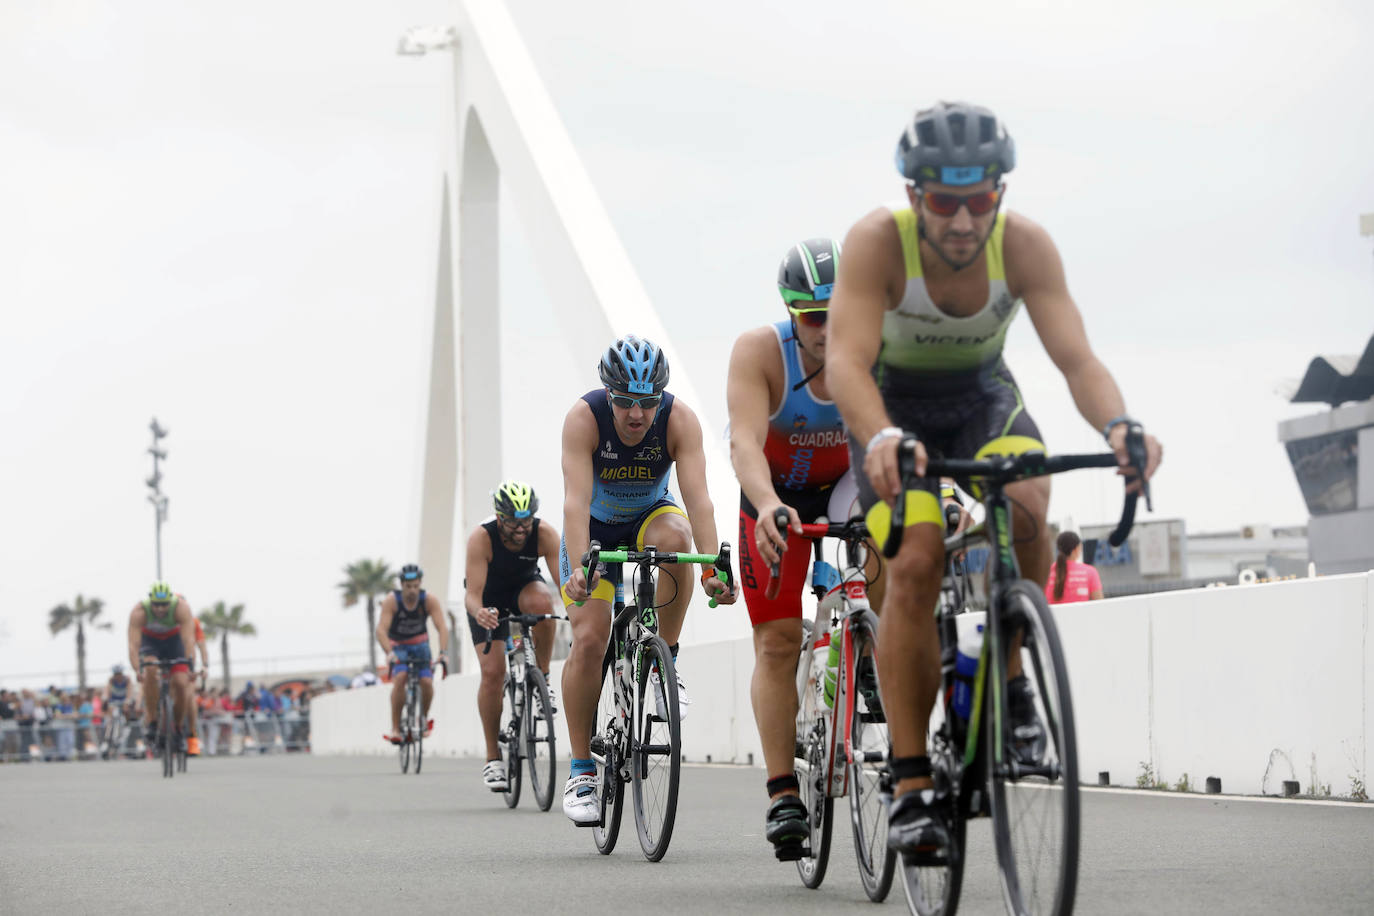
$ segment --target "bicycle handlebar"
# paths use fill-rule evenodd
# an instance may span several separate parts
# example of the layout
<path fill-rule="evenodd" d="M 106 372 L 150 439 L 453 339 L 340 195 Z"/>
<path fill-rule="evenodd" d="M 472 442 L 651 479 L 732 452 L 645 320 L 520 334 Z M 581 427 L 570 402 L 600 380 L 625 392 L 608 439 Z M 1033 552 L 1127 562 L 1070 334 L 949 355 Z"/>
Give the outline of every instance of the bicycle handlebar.
<path fill-rule="evenodd" d="M 553 613 L 536 615 L 517 613 L 498 615 L 497 627 L 499 627 L 502 621 L 514 621 L 524 627 L 532 627 L 542 620 L 549 619 L 561 619 L 568 620 L 567 616 Z M 483 654 L 490 654 L 495 628 L 487 628 Z"/>
<path fill-rule="evenodd" d="M 925 471 L 925 478 L 976 478 L 1000 486 L 1019 480 L 1093 467 L 1118 467 L 1115 453 L 1049 456 L 1040 451 L 1011 456 L 996 456 L 986 459 L 928 459 Z M 1147 462 L 1143 427 L 1139 422 L 1129 421 L 1126 442 L 1129 467 L 1138 471 L 1125 477 L 1128 485 L 1137 479 Z M 906 435 L 898 447 L 898 461 L 903 497 L 911 481 L 915 479 L 915 454 L 916 436 Z M 1107 540 L 1116 548 L 1127 539 L 1133 524 L 1139 493 L 1126 493 L 1120 520 Z M 887 558 L 895 557 L 901 543 L 905 525 L 905 498 L 898 498 L 892 513 L 891 529 L 883 551 Z M 1153 511 L 1148 482 L 1143 480 L 1141 490 L 1145 495 L 1148 509 Z"/>
<path fill-rule="evenodd" d="M 847 541 L 861 541 L 870 537 L 866 523 L 861 517 L 842 522 L 802 523 L 800 537 L 814 542 L 826 537 L 836 538 Z M 769 564 L 768 577 L 765 583 L 765 597 L 769 600 L 775 599 L 779 593 L 781 582 L 780 563 Z M 774 512 L 774 520 L 785 541 L 789 533 L 787 512 L 785 508 L 779 507 Z"/>
<path fill-rule="evenodd" d="M 635 551 L 627 549 L 603 550 L 599 542 L 592 540 L 588 551 L 581 559 L 585 580 L 590 584 L 591 572 L 601 562 L 658 566 L 666 564 L 712 564 L 718 572 L 718 577 L 729 589 L 732 581 L 730 544 L 722 541 L 717 555 L 657 551 L 653 548 L 643 551 Z M 708 605 L 714 609 L 719 604 L 715 598 L 711 598 Z M 584 605 L 585 599 L 574 603 L 578 606 Z"/>

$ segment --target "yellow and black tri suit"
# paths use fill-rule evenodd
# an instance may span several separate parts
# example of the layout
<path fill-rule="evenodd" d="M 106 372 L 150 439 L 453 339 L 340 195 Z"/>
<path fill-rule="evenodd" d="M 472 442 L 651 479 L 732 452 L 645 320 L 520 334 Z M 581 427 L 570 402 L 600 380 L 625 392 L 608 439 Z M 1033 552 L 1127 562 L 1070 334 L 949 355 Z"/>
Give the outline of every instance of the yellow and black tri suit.
<path fill-rule="evenodd" d="M 988 300 L 978 312 L 964 318 L 940 310 L 927 291 L 921 265 L 917 216 L 910 207 L 894 210 L 906 267 L 905 295 L 895 310 L 885 312 L 882 331 L 883 344 L 874 375 L 892 423 L 917 436 L 932 457 L 967 459 L 1045 449 L 1040 433 L 1002 356 L 1007 330 L 1023 302 L 1013 298 L 1007 286 L 1003 246 L 1006 215 L 999 212 L 984 250 L 989 287 Z M 851 459 L 870 529 L 882 544 L 891 519 L 887 505 L 878 499 L 863 471 L 865 444 L 849 438 Z M 927 522 L 942 524 L 938 481 L 922 480 L 906 497 L 906 525 Z M 967 480 L 959 484 L 972 492 Z"/>

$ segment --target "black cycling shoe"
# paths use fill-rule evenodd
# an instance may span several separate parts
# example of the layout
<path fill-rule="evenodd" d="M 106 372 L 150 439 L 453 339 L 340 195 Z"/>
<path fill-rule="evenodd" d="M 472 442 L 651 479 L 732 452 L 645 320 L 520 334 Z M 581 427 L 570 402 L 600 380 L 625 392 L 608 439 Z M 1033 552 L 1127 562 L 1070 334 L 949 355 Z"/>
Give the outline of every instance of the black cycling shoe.
<path fill-rule="evenodd" d="M 782 861 L 795 861 L 806 856 L 805 842 L 809 839 L 809 818 L 807 809 L 797 795 L 780 795 L 770 804 L 766 818 L 766 838 L 774 844 L 776 857 Z"/>
<path fill-rule="evenodd" d="M 934 790 L 913 790 L 896 799 L 888 812 L 889 828 L 887 846 L 901 853 L 908 863 L 918 865 L 942 865 L 950 860 L 950 837 L 940 806 L 940 801 Z"/>
<path fill-rule="evenodd" d="M 1036 766 L 1043 762 L 1047 745 L 1046 730 L 1035 708 L 1035 691 L 1024 674 L 1008 680 L 1008 707 L 1012 728 L 1012 752 L 1017 762 L 1025 766 Z"/>

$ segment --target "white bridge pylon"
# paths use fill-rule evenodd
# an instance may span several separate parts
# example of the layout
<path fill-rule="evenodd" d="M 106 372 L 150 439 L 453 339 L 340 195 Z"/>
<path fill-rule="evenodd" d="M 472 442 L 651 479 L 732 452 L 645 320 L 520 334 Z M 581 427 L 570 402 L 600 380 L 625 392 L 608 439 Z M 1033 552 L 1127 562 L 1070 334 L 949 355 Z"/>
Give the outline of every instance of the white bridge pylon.
<path fill-rule="evenodd" d="M 455 528 L 465 534 L 490 512 L 489 493 L 503 473 L 501 447 L 500 328 L 499 233 L 500 179 L 504 178 L 547 289 L 557 290 L 559 330 L 578 364 L 589 367 L 583 388 L 569 388 L 568 402 L 596 383 L 589 370 L 612 339 L 631 332 L 654 340 L 668 355 L 672 374 L 670 388 L 700 415 L 706 442 L 707 474 L 723 539 L 733 541 L 733 508 L 736 484 L 720 442 L 713 406 L 703 403 L 636 272 L 511 19 L 500 0 L 464 0 L 456 5 L 453 26 L 415 29 L 402 38 L 400 54 L 447 50 L 452 56 L 451 126 L 442 182 L 437 283 L 433 318 L 426 431 L 421 488 L 419 556 L 430 592 L 448 597 Z"/>

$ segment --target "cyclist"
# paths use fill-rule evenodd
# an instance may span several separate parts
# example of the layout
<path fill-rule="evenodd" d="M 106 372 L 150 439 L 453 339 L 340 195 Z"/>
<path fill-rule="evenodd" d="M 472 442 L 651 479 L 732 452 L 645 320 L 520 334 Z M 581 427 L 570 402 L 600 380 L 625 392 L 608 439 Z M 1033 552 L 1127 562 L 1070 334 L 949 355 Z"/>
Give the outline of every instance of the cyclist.
<path fill-rule="evenodd" d="M 573 632 L 571 652 L 563 670 L 563 691 L 570 740 L 571 772 L 564 794 L 564 812 L 579 826 L 591 826 L 600 818 L 594 796 L 596 780 L 589 743 L 601 681 L 601 666 L 610 633 L 610 608 L 615 594 L 603 564 L 587 578 L 579 561 L 594 539 L 606 547 L 652 545 L 666 552 L 690 552 L 694 540 L 699 549 L 715 551 L 719 542 L 707 486 L 701 426 L 693 410 L 665 390 L 670 376 L 667 358 L 653 342 L 630 335 L 617 340 L 604 352 L 598 368 L 602 386 L 583 395 L 567 414 L 562 435 L 562 461 L 565 485 L 563 538 L 560 547 L 560 581 Z M 656 593 L 661 635 L 677 656 L 677 642 L 692 591 L 686 569 L 668 564 L 661 568 Z M 722 603 L 733 603 L 737 592 L 720 581 L 713 566 L 702 567 L 702 590 Z M 675 462 L 684 505 L 680 508 L 668 489 L 668 475 Z M 679 716 L 685 718 L 689 701 L 679 673 Z"/>
<path fill-rule="evenodd" d="M 767 769 L 769 802 L 765 832 L 780 860 L 797 860 L 809 831 L 794 769 L 797 703 L 795 675 L 802 634 L 802 597 L 810 556 L 809 542 L 788 551 L 772 517 L 776 508 L 785 505 L 792 527 L 824 517 L 838 521 L 849 518 L 857 493 L 850 469 L 846 432 L 823 375 L 827 342 L 826 319 L 841 247 L 829 238 L 812 238 L 788 248 L 778 269 L 778 287 L 789 318 L 744 332 L 733 347 L 727 381 L 731 457 L 740 486 L 740 581 L 753 628 L 756 662 L 751 685 L 751 698 Z M 770 564 L 781 562 L 781 584 L 776 598 L 768 599 L 764 590 Z"/>
<path fill-rule="evenodd" d="M 126 675 L 122 664 L 114 664 L 112 668 L 112 673 L 105 688 L 103 702 L 104 718 L 108 734 L 112 735 L 112 740 L 117 743 L 121 737 L 122 727 L 121 720 L 128 721 L 131 679 Z M 105 749 L 107 755 L 117 755 L 120 748 L 113 745 Z"/>
<path fill-rule="evenodd" d="M 1089 345 L 1078 308 L 1068 293 L 1059 253 L 1045 230 L 1018 213 L 1003 213 L 1004 175 L 1015 166 L 1014 142 L 992 111 L 968 103 L 942 103 L 917 112 L 898 139 L 897 167 L 907 181 L 907 206 L 875 209 L 852 228 L 845 241 L 845 260 L 833 298 L 827 379 L 850 432 L 849 448 L 871 532 L 884 541 L 899 486 L 897 451 L 904 430 L 917 435 L 916 472 L 923 473 L 928 452 L 948 458 L 970 458 L 1045 449 L 1002 354 L 1007 329 L 1023 302 L 1045 349 L 1063 374 L 1082 416 L 1104 435 L 1125 469 L 1127 418 L 1119 388 Z M 936 814 L 924 730 L 939 683 L 938 639 L 932 611 L 939 594 L 943 559 L 941 512 L 932 481 L 904 495 L 907 530 L 897 557 L 889 565 L 878 643 L 882 701 L 888 713 L 895 784 L 888 845 L 921 858 L 941 859 L 949 834 Z M 1020 568 L 1043 586 L 1053 550 L 1046 521 L 1049 493 L 1048 477 L 1011 484 L 1006 491 L 1020 509 L 1013 522 Z M 1023 752 L 1044 738 L 1016 652 L 1012 654 L 1008 689 L 1016 747 Z M 1158 441 L 1147 436 L 1147 480 L 1162 456 Z"/>
<path fill-rule="evenodd" d="M 506 665 L 505 653 L 495 647 L 510 636 L 510 621 L 498 618 L 502 610 L 536 615 L 553 613 L 552 597 L 537 567 L 542 556 L 552 578 L 558 571 L 559 532 L 536 516 L 540 504 L 534 489 L 524 483 L 509 479 L 501 483 L 492 495 L 496 518 L 475 528 L 468 539 L 465 586 L 465 603 L 474 647 L 482 646 L 490 632 L 494 651 L 477 653 L 481 676 L 478 692 L 478 707 L 486 742 L 487 762 L 483 772 L 484 785 L 495 792 L 507 789 L 507 779 L 498 743 Z M 557 621 L 548 618 L 533 627 L 535 662 L 548 678 Z M 557 711 L 552 682 L 548 684 L 550 705 Z"/>
<path fill-rule="evenodd" d="M 169 661 L 176 658 L 186 658 L 188 662 L 175 664 L 171 670 L 175 722 L 183 723 L 191 702 L 190 679 L 193 671 L 194 619 L 188 602 L 184 596 L 174 592 L 166 581 L 157 581 L 150 588 L 148 597 L 133 607 L 129 617 L 128 648 L 131 667 L 137 670 L 141 662 Z M 145 742 L 151 748 L 155 747 L 159 736 L 156 731 L 160 669 L 151 664 L 142 671 Z M 184 736 L 179 725 L 175 737 L 179 745 Z"/>
<path fill-rule="evenodd" d="M 401 588 L 383 598 L 375 635 L 385 651 L 392 670 L 391 715 L 392 727 L 386 738 L 394 744 L 399 744 L 409 736 L 401 735 L 400 720 L 406 692 L 406 684 L 412 666 L 421 680 L 422 717 L 424 737 L 428 737 L 434 725 L 427 715 L 433 696 L 431 656 L 426 620 L 432 621 L 439 636 L 440 664 L 447 665 L 442 657 L 448 647 L 449 633 L 440 600 L 436 596 L 427 594 L 422 587 L 423 571 L 414 563 L 402 567 L 399 577 Z"/>

